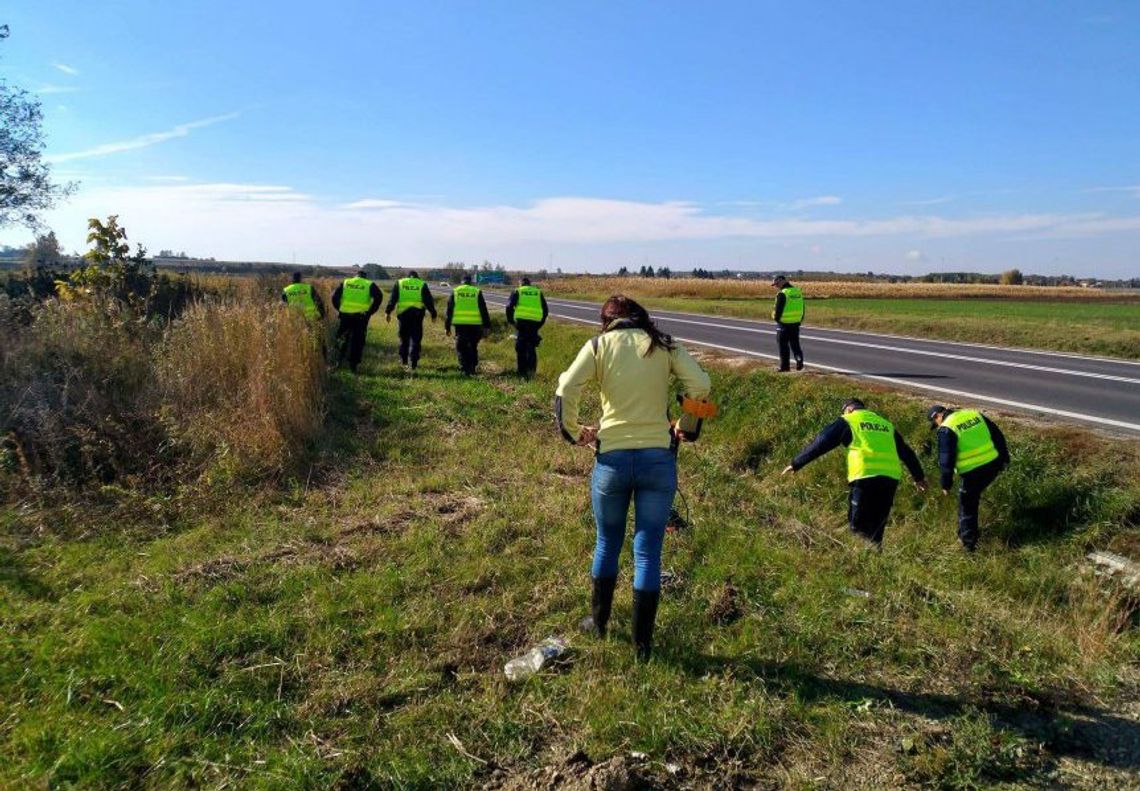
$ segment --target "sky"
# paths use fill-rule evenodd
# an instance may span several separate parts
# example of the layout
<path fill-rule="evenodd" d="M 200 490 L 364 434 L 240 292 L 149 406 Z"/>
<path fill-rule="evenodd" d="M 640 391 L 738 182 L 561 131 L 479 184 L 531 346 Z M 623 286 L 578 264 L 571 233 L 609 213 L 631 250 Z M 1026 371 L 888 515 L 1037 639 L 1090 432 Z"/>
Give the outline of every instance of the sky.
<path fill-rule="evenodd" d="M 589 2 L 241 2 L 8 0 L 0 12 L 12 35 L 0 48 L 0 77 L 34 92 L 43 103 L 48 156 L 59 179 L 78 181 L 76 194 L 46 218 L 68 249 L 83 249 L 87 217 L 119 214 L 133 241 L 215 258 L 342 265 L 370 261 L 399 266 L 491 261 L 513 268 L 600 272 L 628 266 L 900 272 L 1021 270 L 1103 277 L 1140 277 L 1140 2 L 1074 2 Z M 25 244 L 28 231 L 4 227 L 0 243 Z"/>

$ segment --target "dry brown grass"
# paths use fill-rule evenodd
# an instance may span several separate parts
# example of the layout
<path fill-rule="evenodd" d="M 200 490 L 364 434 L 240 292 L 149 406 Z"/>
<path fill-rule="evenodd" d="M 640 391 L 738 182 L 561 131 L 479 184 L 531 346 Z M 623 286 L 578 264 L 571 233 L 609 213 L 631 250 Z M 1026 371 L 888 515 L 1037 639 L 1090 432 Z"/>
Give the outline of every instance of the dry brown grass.
<path fill-rule="evenodd" d="M 797 281 L 796 285 L 800 287 L 808 298 L 886 298 L 1056 300 L 1137 301 L 1140 297 L 1136 292 L 1110 291 L 1077 287 L 1012 286 L 979 284 L 906 283 Z M 545 281 L 542 287 L 551 295 L 604 295 L 622 293 L 636 297 L 718 299 L 771 299 L 775 289 L 765 280 L 713 280 L 689 278 L 673 278 L 667 279 L 631 277 L 581 276 Z"/>
<path fill-rule="evenodd" d="M 306 322 L 297 311 L 283 309 L 279 304 L 245 300 L 194 307 L 170 329 L 159 358 L 158 372 L 164 395 L 163 417 L 173 436 L 200 456 L 221 455 L 226 461 L 222 468 L 257 473 L 284 471 L 321 426 L 325 370 L 322 354 L 322 328 Z"/>

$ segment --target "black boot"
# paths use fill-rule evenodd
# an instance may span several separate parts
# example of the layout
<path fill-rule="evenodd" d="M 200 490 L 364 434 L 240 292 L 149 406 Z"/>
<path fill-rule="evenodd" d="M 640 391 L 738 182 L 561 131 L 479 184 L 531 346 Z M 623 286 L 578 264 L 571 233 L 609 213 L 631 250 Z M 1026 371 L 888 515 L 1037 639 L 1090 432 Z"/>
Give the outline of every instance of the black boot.
<path fill-rule="evenodd" d="M 660 595 L 660 591 L 648 591 L 633 589 L 633 621 L 632 625 L 633 635 L 637 657 L 639 661 L 648 661 L 651 655 L 653 632 Z"/>
<path fill-rule="evenodd" d="M 611 612 L 613 597 L 617 576 L 608 578 L 593 578 L 591 602 L 591 615 L 583 619 L 580 624 L 581 631 L 590 633 L 599 638 L 605 638 L 606 629 Z"/>

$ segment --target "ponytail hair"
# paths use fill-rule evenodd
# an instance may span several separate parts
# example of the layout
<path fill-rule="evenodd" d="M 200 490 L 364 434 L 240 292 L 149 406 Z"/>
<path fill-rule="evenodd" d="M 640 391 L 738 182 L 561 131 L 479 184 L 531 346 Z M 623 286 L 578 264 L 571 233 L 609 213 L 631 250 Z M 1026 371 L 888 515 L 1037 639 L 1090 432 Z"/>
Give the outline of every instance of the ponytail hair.
<path fill-rule="evenodd" d="M 610 297 L 603 306 L 600 317 L 602 334 L 617 329 L 633 328 L 643 330 L 649 335 L 650 343 L 647 355 L 652 353 L 658 347 L 670 352 L 676 347 L 670 335 L 661 331 L 651 319 L 645 308 L 631 298 L 618 294 Z"/>

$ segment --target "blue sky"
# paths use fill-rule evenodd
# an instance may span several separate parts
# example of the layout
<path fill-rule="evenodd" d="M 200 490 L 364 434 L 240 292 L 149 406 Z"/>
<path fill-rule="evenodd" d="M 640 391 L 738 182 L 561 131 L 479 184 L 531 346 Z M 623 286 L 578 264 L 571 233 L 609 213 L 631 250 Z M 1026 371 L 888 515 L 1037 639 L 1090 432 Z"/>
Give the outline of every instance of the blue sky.
<path fill-rule="evenodd" d="M 2 76 L 39 94 L 45 107 L 48 151 L 60 176 L 81 181 L 80 191 L 49 220 L 68 247 L 81 247 L 86 216 L 118 213 L 136 240 L 215 257 L 339 264 L 370 260 L 402 265 L 493 259 L 513 267 L 603 271 L 622 264 L 908 272 L 1019 267 L 1029 271 L 1112 276 L 1140 276 L 1140 2 L 845 3 L 341 2 L 24 2 L 0 12 L 13 36 L 0 48 Z M 25 242 L 24 231 L 4 229 L 0 242 Z"/>

